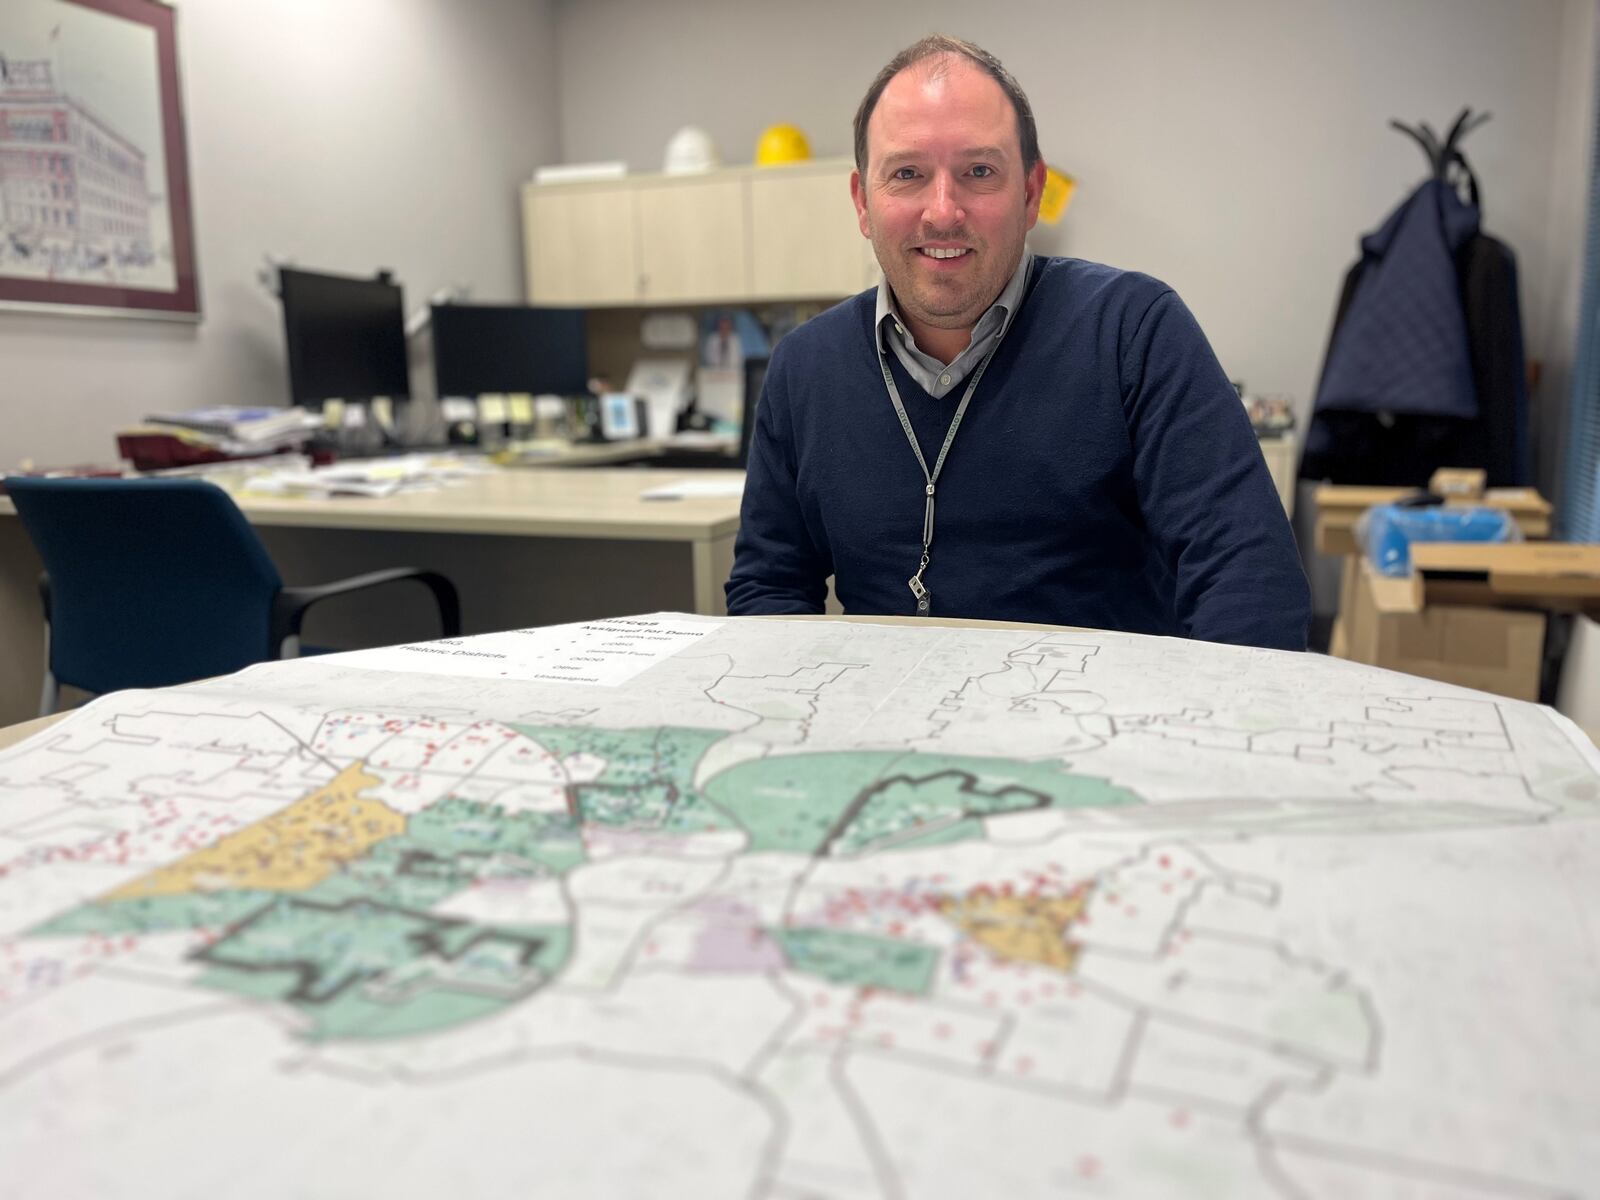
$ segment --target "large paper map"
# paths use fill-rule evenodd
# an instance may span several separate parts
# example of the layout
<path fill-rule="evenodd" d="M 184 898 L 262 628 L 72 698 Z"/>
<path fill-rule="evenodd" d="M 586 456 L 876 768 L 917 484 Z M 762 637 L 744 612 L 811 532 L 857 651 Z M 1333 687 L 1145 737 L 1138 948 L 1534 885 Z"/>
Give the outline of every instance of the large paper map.
<path fill-rule="evenodd" d="M 1600 755 L 1549 710 L 1332 659 L 1111 634 L 658 616 L 261 666 L 217 682 L 107 697 L 0 757 L 0 1190 L 8 1197 L 678 1196 L 771 1198 L 981 1196 L 1552 1197 L 1600 1193 Z"/>

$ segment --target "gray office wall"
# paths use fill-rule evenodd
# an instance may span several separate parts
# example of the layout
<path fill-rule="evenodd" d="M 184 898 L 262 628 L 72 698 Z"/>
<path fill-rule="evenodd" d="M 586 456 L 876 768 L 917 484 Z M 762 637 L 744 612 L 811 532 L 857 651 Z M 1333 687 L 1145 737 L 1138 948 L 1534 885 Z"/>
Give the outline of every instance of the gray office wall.
<path fill-rule="evenodd" d="M 479 299 L 519 297 L 521 240 L 516 188 L 536 164 L 555 159 L 558 128 L 553 20 L 549 0 L 339 0 L 335 3 L 185 0 L 176 11 L 205 320 L 197 327 L 0 312 L 0 470 L 29 458 L 46 465 L 115 458 L 114 431 L 156 410 L 210 403 L 282 403 L 287 399 L 280 309 L 254 278 L 266 252 L 288 255 L 304 267 L 361 273 L 393 268 L 413 307 L 442 286 L 467 283 Z"/>
<path fill-rule="evenodd" d="M 900 47 L 933 29 L 972 38 L 998 54 L 1020 79 L 1034 103 L 1047 158 L 1082 181 L 1063 225 L 1038 232 L 1035 247 L 1141 269 L 1171 282 L 1196 311 L 1228 371 L 1257 390 L 1293 393 L 1303 407 L 1310 401 L 1340 281 L 1361 233 L 1374 227 L 1425 172 L 1415 145 L 1385 127 L 1390 116 L 1442 126 L 1465 104 L 1495 115 L 1466 145 L 1484 184 L 1486 224 L 1521 255 L 1530 351 L 1558 368 L 1571 343 L 1559 319 L 1578 245 L 1593 61 L 1594 0 L 1022 0 L 974 5 L 968 0 L 832 0 L 779 4 L 710 0 L 584 0 L 558 5 L 562 156 L 569 161 L 618 158 L 641 170 L 659 170 L 666 140 L 681 124 L 698 124 L 712 132 L 727 162 L 750 162 L 760 129 L 779 120 L 802 126 L 818 155 L 848 155 L 852 112 L 872 74 Z"/>

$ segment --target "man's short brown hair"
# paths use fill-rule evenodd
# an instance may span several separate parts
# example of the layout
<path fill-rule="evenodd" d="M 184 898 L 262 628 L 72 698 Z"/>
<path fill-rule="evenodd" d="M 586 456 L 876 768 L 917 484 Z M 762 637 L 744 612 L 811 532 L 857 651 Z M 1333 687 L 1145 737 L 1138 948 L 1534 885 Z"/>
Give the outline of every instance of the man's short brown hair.
<path fill-rule="evenodd" d="M 994 55 L 972 43 L 942 34 L 934 34 L 923 38 L 900 52 L 878 73 L 863 98 L 854 119 L 854 151 L 857 170 L 865 175 L 867 159 L 867 125 L 883 91 L 891 79 L 907 68 L 929 59 L 957 56 L 972 62 L 997 82 L 1013 107 L 1025 171 L 1031 171 L 1040 158 L 1035 120 L 1030 103 L 1019 84 Z"/>

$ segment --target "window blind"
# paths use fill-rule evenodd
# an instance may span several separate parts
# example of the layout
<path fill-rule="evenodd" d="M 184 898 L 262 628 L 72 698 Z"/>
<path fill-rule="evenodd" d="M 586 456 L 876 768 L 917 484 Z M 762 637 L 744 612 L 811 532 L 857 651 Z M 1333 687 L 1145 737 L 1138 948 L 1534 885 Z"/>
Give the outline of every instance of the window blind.
<path fill-rule="evenodd" d="M 1577 360 L 1572 387 L 1560 528 L 1565 539 L 1600 543 L 1600 62 L 1597 66 L 1596 105 L 1585 253 L 1582 282 Z"/>

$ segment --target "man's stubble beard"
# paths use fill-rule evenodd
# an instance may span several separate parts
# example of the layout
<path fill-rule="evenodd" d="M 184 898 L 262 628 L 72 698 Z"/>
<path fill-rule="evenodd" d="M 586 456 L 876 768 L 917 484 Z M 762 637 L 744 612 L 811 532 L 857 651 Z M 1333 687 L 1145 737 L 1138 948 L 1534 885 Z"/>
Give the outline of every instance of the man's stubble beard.
<path fill-rule="evenodd" d="M 940 288 L 931 281 L 919 280 L 914 257 L 918 251 L 897 246 L 889 248 L 888 261 L 895 265 L 892 271 L 886 264 L 885 248 L 876 236 L 873 241 L 875 255 L 886 277 L 902 317 L 938 329 L 959 329 L 972 327 L 1004 288 L 1005 280 L 990 281 L 975 277 L 964 284 L 952 280 L 961 290 Z M 959 235 L 943 239 L 933 238 L 925 239 L 961 241 L 986 260 L 990 247 Z M 992 281 L 994 288 L 994 296 L 981 296 Z M 940 303 L 940 296 L 949 296 L 948 302 Z"/>

